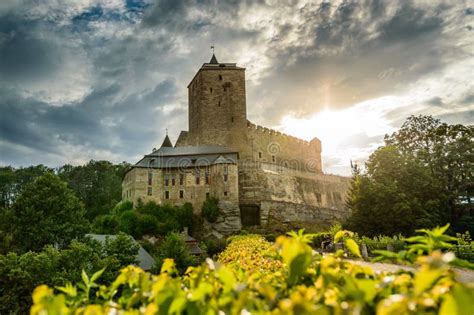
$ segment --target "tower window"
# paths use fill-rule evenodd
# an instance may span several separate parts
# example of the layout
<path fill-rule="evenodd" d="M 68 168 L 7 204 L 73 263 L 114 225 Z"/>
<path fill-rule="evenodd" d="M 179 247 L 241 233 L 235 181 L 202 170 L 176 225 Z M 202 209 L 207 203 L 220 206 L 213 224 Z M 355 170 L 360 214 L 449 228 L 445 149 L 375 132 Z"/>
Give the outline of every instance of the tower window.
<path fill-rule="evenodd" d="M 173 174 L 171 182 L 172 186 L 175 186 L 176 180 L 175 182 L 175 177 Z"/>
<path fill-rule="evenodd" d="M 184 198 L 184 190 L 180 190 L 179 193 L 179 198 L 182 199 Z"/>
<path fill-rule="evenodd" d="M 165 199 L 169 199 L 170 197 L 169 191 L 165 191 Z"/>
<path fill-rule="evenodd" d="M 227 89 L 225 85 L 223 87 L 224 92 L 225 91 L 227 90 Z"/>
<path fill-rule="evenodd" d="M 195 173 L 195 181 L 196 185 L 199 185 L 200 183 L 200 173 L 198 169 Z"/>
<path fill-rule="evenodd" d="M 210 195 L 210 193 L 208 192 L 206 192 L 206 199 L 209 199 Z"/>
<path fill-rule="evenodd" d="M 169 175 L 165 175 L 165 177 L 164 182 L 165 186 L 169 186 Z"/>
<path fill-rule="evenodd" d="M 221 101 L 218 102 L 218 107 L 222 106 L 221 105 Z"/>
<path fill-rule="evenodd" d="M 258 152 L 259 159 L 263 158 L 262 157 L 262 152 Z"/>
<path fill-rule="evenodd" d="M 219 75 L 219 80 L 223 81 L 222 80 L 222 75 Z"/>
<path fill-rule="evenodd" d="M 276 160 L 274 155 L 272 155 L 272 162 L 275 163 L 275 159 Z"/>
<path fill-rule="evenodd" d="M 210 89 L 211 94 L 213 91 L 212 86 Z"/>
<path fill-rule="evenodd" d="M 224 179 L 224 182 L 227 182 L 228 180 L 228 168 L 225 164 L 224 169 L 224 177 L 223 175 Z"/>
<path fill-rule="evenodd" d="M 226 191 L 224 191 L 224 196 L 227 196 L 228 194 L 228 192 Z"/>
<path fill-rule="evenodd" d="M 208 184 L 206 185 L 210 184 L 210 178 L 208 170 L 206 170 L 205 175 L 205 184 Z"/>
<path fill-rule="evenodd" d="M 152 173 L 150 170 L 148 173 L 148 185 L 152 185 Z"/>
<path fill-rule="evenodd" d="M 321 203 L 322 201 L 321 194 L 320 193 L 316 193 L 316 199 L 318 203 Z"/>
<path fill-rule="evenodd" d="M 234 117 L 232 115 L 231 120 L 231 122 L 234 122 Z"/>
<path fill-rule="evenodd" d="M 184 184 L 184 174 L 180 174 L 179 177 L 179 184 L 182 185 Z"/>
<path fill-rule="evenodd" d="M 147 195 L 150 196 L 152 195 L 152 187 L 148 187 L 147 191 Z"/>

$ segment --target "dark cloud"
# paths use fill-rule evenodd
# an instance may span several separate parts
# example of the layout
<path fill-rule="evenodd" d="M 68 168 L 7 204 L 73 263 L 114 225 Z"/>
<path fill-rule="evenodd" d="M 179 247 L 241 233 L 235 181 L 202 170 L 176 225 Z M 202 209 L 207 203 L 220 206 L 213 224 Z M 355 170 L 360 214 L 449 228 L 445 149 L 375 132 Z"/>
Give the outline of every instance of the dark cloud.
<path fill-rule="evenodd" d="M 40 2 L 30 0 L 0 5 L 0 148 L 2 152 L 0 163 L 26 164 L 35 163 L 61 163 L 79 159 L 100 158 L 131 161 L 160 143 L 166 127 L 175 139 L 181 129 L 187 129 L 187 85 L 200 65 L 210 59 L 209 45 L 215 44 L 218 60 L 225 62 L 238 62 L 247 68 L 248 117 L 257 123 L 269 126 L 278 125 L 283 115 L 305 117 L 323 109 L 342 110 L 361 102 L 388 95 L 400 95 L 426 77 L 449 81 L 453 78 L 440 74 L 454 63 L 471 58 L 464 48 L 469 46 L 469 26 L 472 8 L 446 1 L 432 2 L 366 0 L 337 3 L 306 1 L 276 1 L 271 5 L 264 1 L 160 0 L 93 1 L 89 6 L 48 0 Z M 472 121 L 472 113 L 463 109 L 474 102 L 467 80 L 458 84 L 466 90 L 451 89 L 450 96 L 437 89 L 424 99 L 414 98 L 413 105 L 385 111 L 385 118 L 397 126 L 411 113 L 419 113 L 421 104 L 440 111 L 456 107 L 459 114 L 442 114 L 452 121 Z M 377 142 L 379 137 L 355 133 L 340 144 L 347 147 L 363 148 Z M 341 165 L 335 156 L 327 165 Z"/>

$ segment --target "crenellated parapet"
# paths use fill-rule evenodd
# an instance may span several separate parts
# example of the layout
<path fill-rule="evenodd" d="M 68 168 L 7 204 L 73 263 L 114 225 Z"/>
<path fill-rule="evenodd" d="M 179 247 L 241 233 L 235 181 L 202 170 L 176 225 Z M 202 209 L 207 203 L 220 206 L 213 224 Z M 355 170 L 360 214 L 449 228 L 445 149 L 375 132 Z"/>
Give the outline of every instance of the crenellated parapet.
<path fill-rule="evenodd" d="M 307 141 L 281 132 L 273 129 L 251 123 L 250 121 L 247 121 L 247 130 L 249 145 L 252 151 L 252 155 L 255 160 L 263 162 L 268 162 L 287 167 L 314 172 L 321 172 L 322 168 L 321 163 L 321 143 L 319 139 L 315 138 L 311 141 Z"/>

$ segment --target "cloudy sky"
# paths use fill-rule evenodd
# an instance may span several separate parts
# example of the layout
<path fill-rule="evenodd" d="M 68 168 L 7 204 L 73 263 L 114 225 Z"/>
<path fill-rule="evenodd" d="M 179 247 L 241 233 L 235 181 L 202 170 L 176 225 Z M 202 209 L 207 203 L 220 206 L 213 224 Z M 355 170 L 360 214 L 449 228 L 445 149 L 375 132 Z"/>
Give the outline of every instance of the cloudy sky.
<path fill-rule="evenodd" d="M 474 1 L 381 1 L 372 0 L 350 1 L 232 1 L 50 0 L 1 0 L 0 5 L 0 165 L 23 166 L 40 163 L 56 166 L 66 163 L 80 164 L 92 159 L 133 162 L 160 144 L 167 128 L 174 142 L 180 130 L 187 130 L 187 85 L 199 67 L 211 57 L 210 45 L 215 44 L 217 58 L 222 62 L 236 62 L 246 68 L 248 118 L 252 121 L 306 139 L 318 137 L 323 141 L 323 162 L 326 173 L 349 174 L 349 160 L 363 161 L 382 141 L 384 134 L 394 132 L 410 114 L 431 114 L 449 123 L 473 124 L 474 117 Z"/>

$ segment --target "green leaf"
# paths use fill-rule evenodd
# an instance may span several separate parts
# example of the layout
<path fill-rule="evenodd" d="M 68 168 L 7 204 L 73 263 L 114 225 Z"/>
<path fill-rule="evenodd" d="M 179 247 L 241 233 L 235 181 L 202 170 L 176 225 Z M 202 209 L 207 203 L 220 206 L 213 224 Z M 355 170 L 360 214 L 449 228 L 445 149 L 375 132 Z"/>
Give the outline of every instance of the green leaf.
<path fill-rule="evenodd" d="M 440 310 L 439 315 L 455 315 L 474 314 L 474 305 L 472 302 L 474 298 L 472 291 L 458 284 L 453 287 L 453 288 L 449 294 L 445 295 Z"/>
<path fill-rule="evenodd" d="M 346 247 L 347 247 L 352 254 L 358 257 L 361 257 L 361 255 L 359 247 L 357 243 L 352 239 L 346 239 L 345 242 Z"/>
<path fill-rule="evenodd" d="M 82 269 L 81 277 L 83 281 L 86 286 L 89 286 L 89 278 L 85 271 L 83 270 Z"/>
<path fill-rule="evenodd" d="M 106 268 L 105 266 L 104 268 L 100 270 L 93 274 L 93 275 L 90 280 L 91 283 L 93 283 L 102 275 Z"/>

